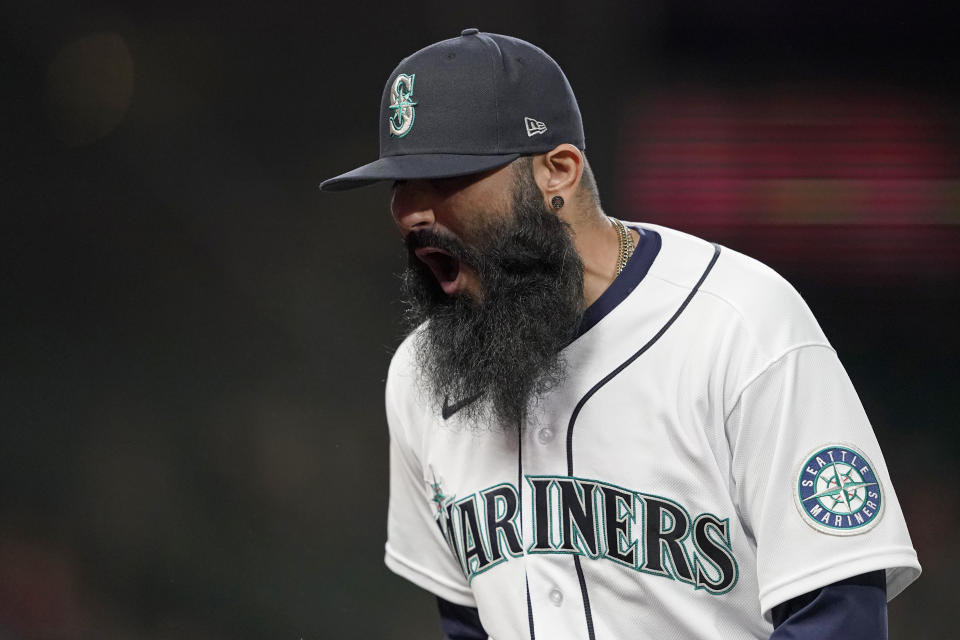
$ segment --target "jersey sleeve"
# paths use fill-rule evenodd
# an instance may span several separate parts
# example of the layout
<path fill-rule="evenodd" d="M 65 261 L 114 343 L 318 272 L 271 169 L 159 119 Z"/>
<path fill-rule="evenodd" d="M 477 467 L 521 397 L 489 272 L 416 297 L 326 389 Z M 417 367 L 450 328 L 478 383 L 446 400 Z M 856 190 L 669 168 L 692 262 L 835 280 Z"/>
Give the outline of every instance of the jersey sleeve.
<path fill-rule="evenodd" d="M 389 569 L 442 599 L 461 605 L 475 607 L 476 603 L 464 576 L 443 537 L 435 516 L 428 483 L 413 445 L 415 430 L 410 413 L 403 410 L 403 376 L 395 362 L 391 367 L 386 389 L 386 412 L 390 435 L 390 492 L 388 514 L 388 539 L 385 546 L 385 563 Z"/>
<path fill-rule="evenodd" d="M 828 345 L 809 344 L 786 351 L 746 382 L 725 423 L 731 448 L 733 489 L 743 523 L 756 544 L 761 612 L 769 619 L 772 608 L 797 596 L 858 574 L 886 569 L 887 599 L 892 599 L 919 575 L 920 567 L 877 440 L 855 390 L 833 349 Z"/>
<path fill-rule="evenodd" d="M 445 640 L 488 640 L 488 635 L 482 625 L 477 608 L 457 605 L 438 598 L 438 605 L 441 621 L 441 627 L 444 633 Z"/>
<path fill-rule="evenodd" d="M 773 622 L 775 629 L 769 640 L 888 640 L 886 589 L 886 579 L 883 571 L 875 571 L 840 581 L 776 606 L 773 610 Z"/>

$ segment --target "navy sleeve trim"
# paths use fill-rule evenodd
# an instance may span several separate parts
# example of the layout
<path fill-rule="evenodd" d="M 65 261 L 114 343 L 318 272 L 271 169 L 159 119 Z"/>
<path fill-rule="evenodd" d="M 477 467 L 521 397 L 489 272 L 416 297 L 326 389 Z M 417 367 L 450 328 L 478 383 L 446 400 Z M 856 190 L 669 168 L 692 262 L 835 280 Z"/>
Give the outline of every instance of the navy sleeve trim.
<path fill-rule="evenodd" d="M 792 599 L 773 608 L 772 614 L 775 630 L 769 640 L 884 640 L 888 638 L 885 570 L 879 570 L 843 580 Z"/>
<path fill-rule="evenodd" d="M 441 624 L 446 640 L 487 640 L 488 636 L 481 624 L 477 608 L 455 604 L 438 597 L 437 601 L 441 620 Z"/>

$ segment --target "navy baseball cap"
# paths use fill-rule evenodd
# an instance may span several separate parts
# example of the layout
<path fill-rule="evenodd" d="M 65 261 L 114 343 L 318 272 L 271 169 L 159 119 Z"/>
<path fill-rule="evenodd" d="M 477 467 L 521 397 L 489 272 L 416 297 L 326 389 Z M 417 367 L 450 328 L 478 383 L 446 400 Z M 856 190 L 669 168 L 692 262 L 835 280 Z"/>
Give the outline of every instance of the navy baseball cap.
<path fill-rule="evenodd" d="M 523 40 L 468 28 L 457 37 L 433 44 L 405 58 L 391 73 L 382 96 L 379 125 L 380 159 L 323 182 L 319 187 L 326 191 L 345 190 L 384 180 L 430 179 L 459 176 L 500 168 L 520 156 L 546 152 L 565 142 L 585 150 L 582 120 L 573 91 L 558 64 L 541 49 Z"/>

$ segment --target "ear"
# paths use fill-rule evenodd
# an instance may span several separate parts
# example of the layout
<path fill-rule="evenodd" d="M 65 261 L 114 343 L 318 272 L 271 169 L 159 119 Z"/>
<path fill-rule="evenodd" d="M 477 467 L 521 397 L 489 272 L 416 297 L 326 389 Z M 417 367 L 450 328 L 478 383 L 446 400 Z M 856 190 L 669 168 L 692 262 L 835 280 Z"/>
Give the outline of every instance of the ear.
<path fill-rule="evenodd" d="M 550 151 L 535 157 L 533 171 L 536 182 L 544 194 L 547 204 L 556 195 L 562 196 L 566 202 L 571 202 L 579 184 L 583 171 L 584 162 L 581 152 L 574 146 L 570 144 L 561 144 Z"/>

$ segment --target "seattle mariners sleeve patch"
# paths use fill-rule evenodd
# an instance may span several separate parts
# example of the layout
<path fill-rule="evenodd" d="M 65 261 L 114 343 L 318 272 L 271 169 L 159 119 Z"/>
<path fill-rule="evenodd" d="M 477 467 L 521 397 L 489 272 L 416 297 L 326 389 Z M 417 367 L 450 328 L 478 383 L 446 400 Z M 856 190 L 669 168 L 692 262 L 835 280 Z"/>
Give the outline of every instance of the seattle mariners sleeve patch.
<path fill-rule="evenodd" d="M 806 457 L 799 469 L 795 493 L 796 504 L 803 520 L 816 530 L 833 535 L 852 535 L 865 532 L 877 524 L 881 518 L 884 504 L 881 486 L 872 464 L 862 452 L 848 445 L 833 444 L 817 448 Z"/>

